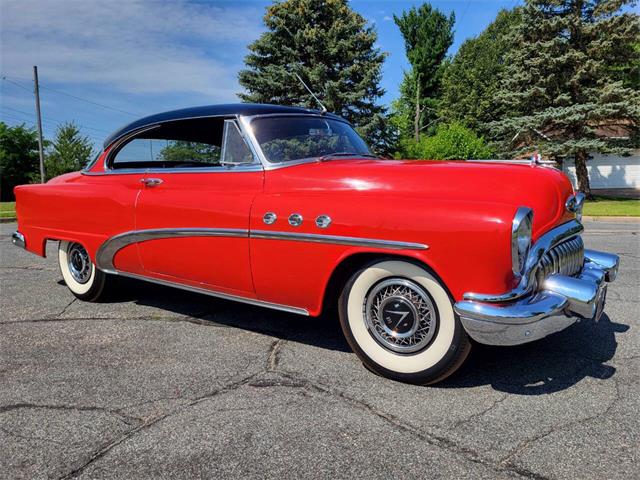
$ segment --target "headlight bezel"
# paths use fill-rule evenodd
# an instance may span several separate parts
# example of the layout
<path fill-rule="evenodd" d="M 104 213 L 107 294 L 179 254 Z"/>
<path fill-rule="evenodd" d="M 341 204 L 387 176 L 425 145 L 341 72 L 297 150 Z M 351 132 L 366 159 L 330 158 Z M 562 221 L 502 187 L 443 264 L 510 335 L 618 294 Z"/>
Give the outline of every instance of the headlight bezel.
<path fill-rule="evenodd" d="M 579 192 L 570 196 L 565 204 L 566 209 L 570 212 L 575 214 L 575 217 L 578 222 L 581 222 L 583 213 L 583 209 L 586 198 L 586 194 Z"/>
<path fill-rule="evenodd" d="M 518 277 L 523 276 L 526 266 L 526 261 L 531 248 L 532 238 L 533 214 L 533 209 L 522 206 L 517 209 L 512 222 L 511 237 L 511 249 L 512 271 Z"/>

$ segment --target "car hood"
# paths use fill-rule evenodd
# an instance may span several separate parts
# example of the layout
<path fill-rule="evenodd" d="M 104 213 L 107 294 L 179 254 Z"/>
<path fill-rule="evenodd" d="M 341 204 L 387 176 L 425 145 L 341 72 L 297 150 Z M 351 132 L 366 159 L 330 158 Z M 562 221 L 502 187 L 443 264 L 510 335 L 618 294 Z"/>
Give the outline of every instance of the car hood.
<path fill-rule="evenodd" d="M 492 204 L 513 206 L 513 214 L 520 205 L 532 208 L 534 212 L 534 236 L 574 217 L 564 208 L 566 200 L 573 192 L 572 185 L 563 173 L 553 168 L 536 165 L 526 165 L 496 162 L 436 161 L 398 160 L 341 159 L 322 162 L 310 163 L 278 169 L 270 172 L 271 181 L 266 182 L 270 191 L 340 192 L 349 191 L 359 195 L 383 195 L 419 201 L 432 200 L 442 202 L 483 204 L 489 210 Z"/>

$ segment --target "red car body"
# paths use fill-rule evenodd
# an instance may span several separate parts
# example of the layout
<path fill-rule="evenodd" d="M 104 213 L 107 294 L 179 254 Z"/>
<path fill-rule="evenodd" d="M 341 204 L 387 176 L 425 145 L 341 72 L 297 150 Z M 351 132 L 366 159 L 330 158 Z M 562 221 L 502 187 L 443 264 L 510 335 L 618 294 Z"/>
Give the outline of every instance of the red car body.
<path fill-rule="evenodd" d="M 361 254 L 411 257 L 429 266 L 442 280 L 457 302 L 467 291 L 502 293 L 516 286 L 509 256 L 511 221 L 518 204 L 534 208 L 533 240 L 551 228 L 574 218 L 563 206 L 574 190 L 565 175 L 555 169 L 538 166 L 487 163 L 345 159 L 326 162 L 310 163 L 259 172 L 153 173 L 163 181 L 162 186 L 150 188 L 143 185 L 144 174 L 89 175 L 85 172 L 67 174 L 40 185 L 25 185 L 15 188 L 19 229 L 28 239 L 27 250 L 44 257 L 46 240 L 65 240 L 83 243 L 94 262 L 100 246 L 116 235 L 135 230 L 200 228 L 249 229 L 249 237 L 195 237 L 167 238 L 132 244 L 118 251 L 113 262 L 118 273 L 128 273 L 291 307 L 318 316 L 331 276 L 344 261 Z M 315 234 L 321 232 L 312 220 L 323 213 L 332 216 L 331 235 L 427 244 L 427 249 L 395 249 L 254 238 L 250 232 L 266 230 Z M 305 220 L 299 227 L 290 226 L 286 219 L 292 213 L 300 213 Z M 266 211 L 275 212 L 279 220 L 266 226 L 261 219 Z M 88 172 L 98 174 L 105 172 L 102 158 Z"/>
<path fill-rule="evenodd" d="M 617 277 L 618 256 L 584 249 L 580 219 L 584 196 L 575 193 L 567 177 L 558 170 L 535 163 L 381 160 L 374 157 L 349 124 L 335 115 L 305 109 L 264 105 L 226 105 L 181 110 L 144 118 L 121 129 L 105 142 L 105 150 L 83 171 L 60 176 L 42 185 L 23 185 L 15 188 L 18 227 L 13 243 L 43 257 L 47 241 L 59 241 L 58 254 L 62 274 L 71 291 L 81 299 L 96 300 L 104 290 L 110 273 L 315 317 L 336 303 L 346 339 L 368 368 L 390 378 L 417 383 L 437 382 L 459 368 L 471 348 L 470 338 L 486 344 L 513 345 L 532 341 L 568 327 L 579 317 L 598 320 L 603 311 L 608 283 Z"/>

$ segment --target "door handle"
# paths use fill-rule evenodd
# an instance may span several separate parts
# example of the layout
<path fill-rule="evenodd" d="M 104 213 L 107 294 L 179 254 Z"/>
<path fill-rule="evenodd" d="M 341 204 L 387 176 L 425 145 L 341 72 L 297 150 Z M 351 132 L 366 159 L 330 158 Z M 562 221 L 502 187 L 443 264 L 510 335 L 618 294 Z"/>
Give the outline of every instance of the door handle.
<path fill-rule="evenodd" d="M 160 185 L 163 181 L 162 179 L 156 178 L 144 178 L 140 180 L 146 187 L 152 187 Z"/>

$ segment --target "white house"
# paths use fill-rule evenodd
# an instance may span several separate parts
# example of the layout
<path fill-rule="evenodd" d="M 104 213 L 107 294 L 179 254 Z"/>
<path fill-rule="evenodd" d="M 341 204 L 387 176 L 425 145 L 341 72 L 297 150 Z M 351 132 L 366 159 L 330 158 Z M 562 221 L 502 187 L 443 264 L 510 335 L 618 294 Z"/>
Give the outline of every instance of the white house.
<path fill-rule="evenodd" d="M 640 189 L 640 150 L 635 150 L 631 156 L 608 155 L 593 153 L 591 159 L 587 161 L 587 166 L 590 182 L 591 189 Z M 575 187 L 577 185 L 575 170 L 573 160 L 565 160 L 563 164 L 563 170 L 571 180 Z"/>

